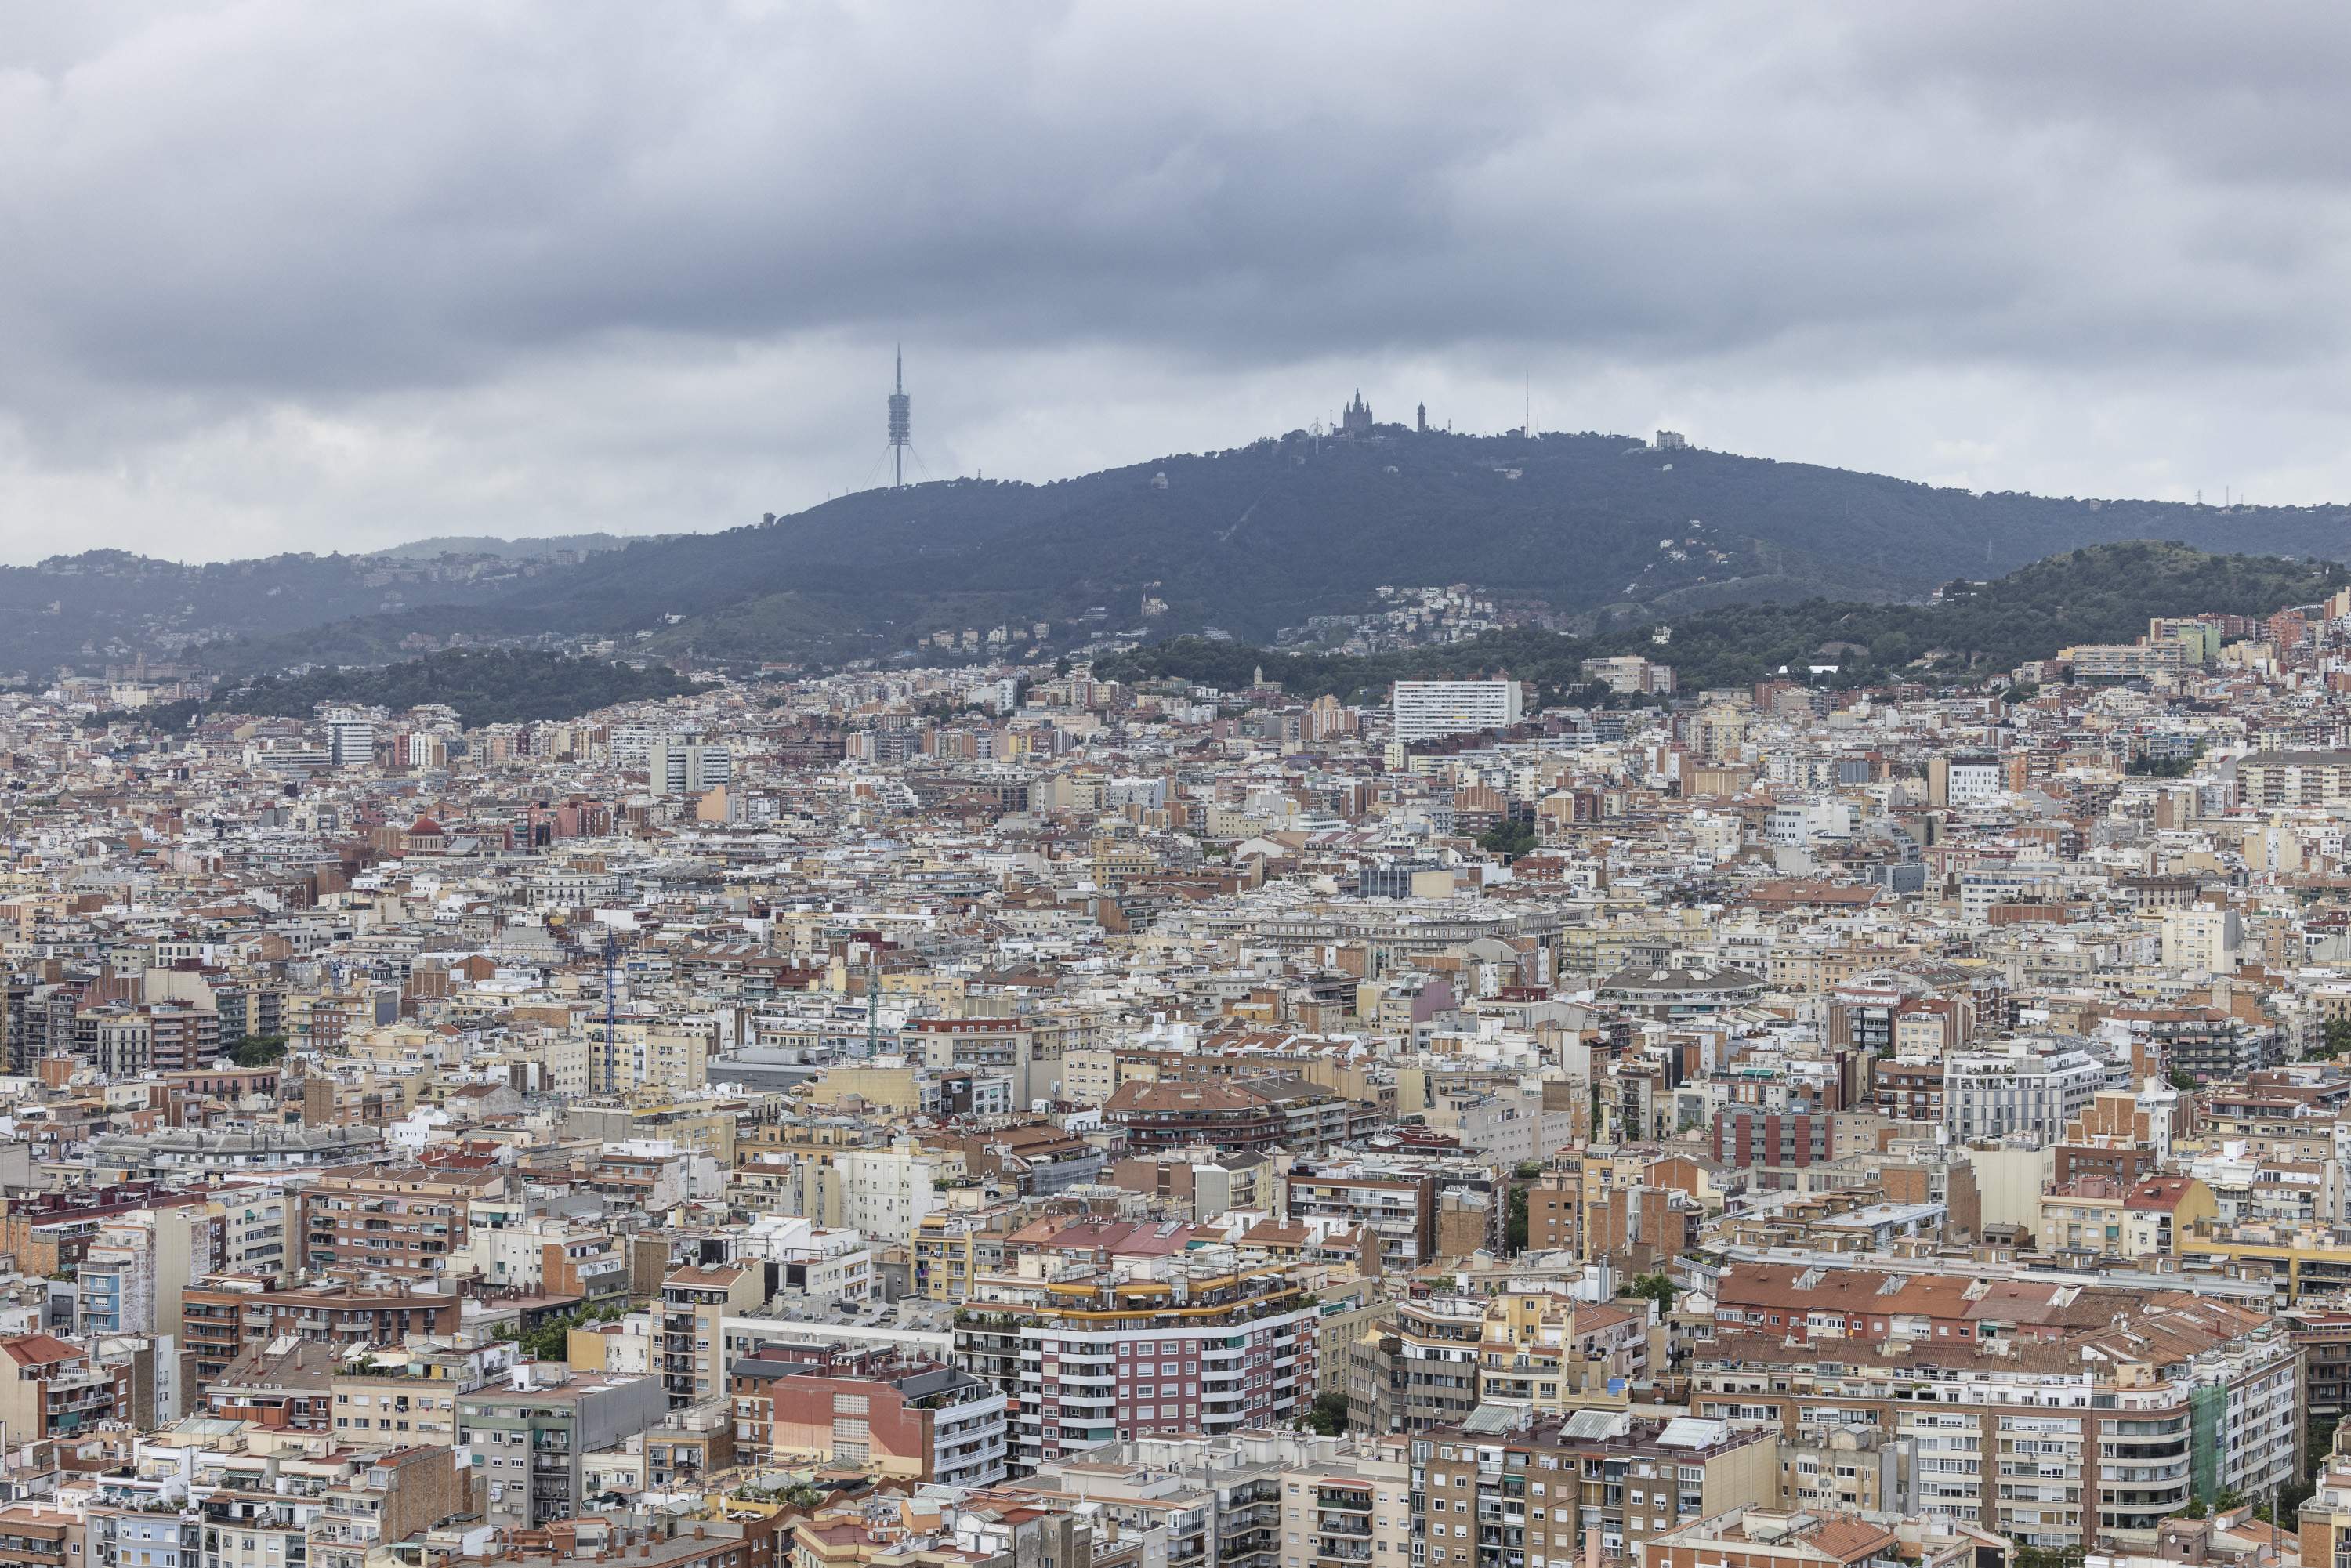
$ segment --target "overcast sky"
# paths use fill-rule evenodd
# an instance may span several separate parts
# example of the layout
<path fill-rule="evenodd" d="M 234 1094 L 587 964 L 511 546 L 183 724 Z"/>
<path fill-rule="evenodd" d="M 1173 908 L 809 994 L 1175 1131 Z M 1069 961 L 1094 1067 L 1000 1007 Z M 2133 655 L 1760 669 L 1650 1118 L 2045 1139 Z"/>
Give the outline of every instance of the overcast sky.
<path fill-rule="evenodd" d="M 929 474 L 1045 478 L 1298 428 L 1362 387 L 1379 413 L 1489 431 L 1517 423 L 1524 374 L 1541 429 L 1684 430 L 1702 444 L 1987 488 L 2289 502 L 2351 499 L 2351 6 L 1835 6 L 1119 4 L 400 3 L 113 4 L 0 8 L 0 559 L 110 544 L 185 559 L 376 547 L 435 533 L 712 529 L 799 507 L 868 482 L 881 450 L 892 345 L 905 341 L 917 451 Z"/>

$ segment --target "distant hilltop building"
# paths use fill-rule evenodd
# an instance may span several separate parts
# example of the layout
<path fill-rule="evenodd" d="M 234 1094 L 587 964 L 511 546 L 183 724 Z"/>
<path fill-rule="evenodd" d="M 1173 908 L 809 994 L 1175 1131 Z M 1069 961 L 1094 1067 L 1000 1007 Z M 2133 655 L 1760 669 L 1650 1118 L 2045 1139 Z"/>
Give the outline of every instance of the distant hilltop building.
<path fill-rule="evenodd" d="M 1370 434 L 1374 422 L 1373 413 L 1358 388 L 1353 401 L 1342 411 L 1340 434 L 1350 436 Z"/>
<path fill-rule="evenodd" d="M 1656 432 L 1654 444 L 1655 448 L 1661 451 L 1676 451 L 1687 449 L 1689 444 L 1686 435 L 1682 433 L 1660 429 Z"/>
<path fill-rule="evenodd" d="M 1416 431 L 1420 434 L 1427 434 L 1427 423 L 1426 404 L 1423 402 L 1416 405 Z"/>

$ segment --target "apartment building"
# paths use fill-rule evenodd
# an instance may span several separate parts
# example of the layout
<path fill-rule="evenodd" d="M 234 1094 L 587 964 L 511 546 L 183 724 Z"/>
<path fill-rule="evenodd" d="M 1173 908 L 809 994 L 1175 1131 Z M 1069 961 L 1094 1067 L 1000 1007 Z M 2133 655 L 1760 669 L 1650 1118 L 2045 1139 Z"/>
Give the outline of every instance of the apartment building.
<path fill-rule="evenodd" d="M 392 1544 L 404 1542 L 472 1510 L 471 1475 L 456 1465 L 454 1450 L 446 1445 L 423 1446 L 395 1445 L 364 1456 L 313 1495 L 318 1507 L 308 1518 L 306 1544 L 308 1568 L 364 1568 Z"/>
<path fill-rule="evenodd" d="M 760 1264 L 735 1263 L 708 1268 L 688 1267 L 673 1271 L 664 1280 L 657 1331 L 657 1346 L 662 1385 L 672 1406 L 682 1406 L 720 1396 L 727 1389 L 724 1319 L 742 1315 L 765 1303 L 771 1294 L 771 1267 Z"/>
<path fill-rule="evenodd" d="M 1944 1060 L 1943 1123 L 1954 1141 L 1965 1143 L 2023 1133 L 2051 1143 L 2085 1109 L 2110 1077 L 2109 1065 L 2074 1041 L 2018 1040 L 1997 1050 L 1950 1052 Z"/>
<path fill-rule="evenodd" d="M 1915 1443 L 1869 1428 L 1839 1425 L 1782 1437 L 1778 1448 L 1781 1502 L 1790 1508 L 1823 1513 L 1858 1511 L 1910 1515 L 1917 1513 L 1917 1473 Z"/>
<path fill-rule="evenodd" d="M 414 1347 L 371 1347 L 349 1353 L 329 1378 L 333 1428 L 338 1438 L 356 1445 L 405 1448 L 422 1446 L 453 1447 L 458 1439 L 457 1399 L 484 1385 L 512 1364 L 516 1355 L 512 1344 L 469 1350 L 432 1347 L 428 1341 Z"/>
<path fill-rule="evenodd" d="M 1580 673 L 1585 684 L 1601 684 L 1618 695 L 1672 695 L 1676 689 L 1675 673 L 1670 666 L 1656 664 L 1635 654 L 1588 658 L 1581 662 Z"/>
<path fill-rule="evenodd" d="M 210 1067 L 220 1051 L 219 1016 L 215 1009 L 177 1000 L 149 1003 L 110 1003 L 81 1009 L 75 1018 L 75 1049 L 111 1080 L 133 1077 L 152 1071 L 183 1071 Z"/>
<path fill-rule="evenodd" d="M 1239 1273 L 1176 1256 L 1113 1272 L 1091 1271 L 1031 1254 L 1016 1259 L 1017 1273 L 983 1277 L 955 1322 L 956 1363 L 1011 1396 L 1016 1468 L 1022 1469 L 1116 1438 L 1187 1431 L 1213 1435 L 1297 1420 L 1311 1406 L 1316 1386 L 1317 1306 L 1298 1270 L 1279 1267 Z"/>
<path fill-rule="evenodd" d="M 1165 1532 L 1167 1568 L 1324 1568 L 1360 1562 L 1360 1552 L 1401 1568 L 1410 1560 L 1409 1481 L 1403 1440 L 1267 1429 L 1239 1435 L 1158 1437 L 1111 1443 L 1081 1455 L 1041 1465 L 1035 1476 L 1004 1490 L 1057 1508 L 1078 1497 L 1124 1537 Z"/>
<path fill-rule="evenodd" d="M 282 1281 L 289 1271 L 289 1237 L 299 1203 L 277 1184 L 229 1183 L 214 1187 L 210 1197 L 219 1213 L 220 1238 L 216 1266 L 219 1271 Z"/>
<path fill-rule="evenodd" d="M 2126 1184 L 2106 1176 L 2084 1176 L 2064 1186 L 2053 1186 L 2041 1201 L 2040 1251 L 2054 1260 L 2084 1266 L 2099 1260 L 2153 1260 L 2178 1256 L 2178 1245 L 2196 1226 L 2210 1224 L 2220 1213 L 2211 1188 L 2193 1176 L 2162 1175 Z"/>
<path fill-rule="evenodd" d="M 2351 803 L 2351 751 L 2255 751 L 2238 759 L 2235 769 L 2239 800 L 2245 805 L 2268 808 L 2342 806 Z"/>
<path fill-rule="evenodd" d="M 1624 1412 L 1580 1411 L 1562 1417 L 1533 1417 L 1483 1410 L 1471 1422 L 1416 1436 L 1410 1447 L 1414 1531 L 1426 1542 L 1427 1568 L 1513 1568 L 1520 1563 L 1578 1563 L 1594 1542 L 1604 1562 L 1636 1562 L 1651 1536 L 1741 1506 L 1772 1503 L 1777 1487 L 1775 1444 L 1766 1432 L 1736 1430 L 1726 1421 L 1688 1417 L 1648 1421 Z"/>
<path fill-rule="evenodd" d="M 289 1334 L 335 1346 L 399 1344 L 410 1334 L 453 1334 L 458 1330 L 461 1313 L 458 1296 L 404 1288 L 370 1289 L 331 1281 L 292 1290 L 278 1290 L 274 1280 L 253 1276 L 214 1275 L 189 1288 L 183 1294 L 183 1315 L 191 1365 L 198 1381 L 218 1377 L 244 1351 Z"/>
<path fill-rule="evenodd" d="M 1119 1086 L 1102 1105 L 1104 1123 L 1123 1128 L 1130 1147 L 1144 1153 L 1204 1144 L 1229 1152 L 1281 1148 L 1318 1150 L 1346 1138 L 1353 1124 L 1353 1102 L 1294 1077 L 1269 1075 L 1248 1080 L 1219 1082 L 1129 1082 Z"/>
<path fill-rule="evenodd" d="M 507 1179 L 503 1166 L 479 1170 L 415 1166 L 394 1168 L 359 1166 L 322 1172 L 299 1192 L 298 1229 L 303 1268 L 314 1273 L 355 1270 L 419 1280 L 438 1278 L 449 1272 L 452 1255 L 465 1249 L 471 1202 L 504 1197 Z"/>
<path fill-rule="evenodd" d="M 459 1398 L 458 1441 L 475 1450 L 478 1503 L 486 1524 L 530 1530 L 580 1513 L 586 1497 L 581 1459 L 590 1452 L 610 1448 L 661 1424 L 671 1408 L 659 1379 L 569 1376 L 559 1364 L 522 1364 L 506 1385 L 488 1385 Z"/>
<path fill-rule="evenodd" d="M 2180 677 L 2192 664 L 2188 650 L 2176 641 L 2155 643 L 2074 645 L 2061 651 L 2058 658 L 2071 664 L 2075 680 L 2085 683 L 2117 683 L 2137 681 L 2168 683 Z"/>
<path fill-rule="evenodd" d="M 1915 1444 L 1923 1515 L 1979 1527 L 2039 1548 L 2088 1545 L 2113 1531 L 2147 1531 L 2194 1497 L 2209 1501 L 2229 1490 L 2256 1496 L 2300 1473 L 2299 1354 L 2285 1328 L 2263 1312 L 2178 1291 L 2142 1296 L 2064 1287 L 2040 1314 L 2008 1311 L 2006 1324 L 1977 1320 L 1974 1335 L 1883 1329 L 1874 1321 L 1855 1338 L 1823 1331 L 1827 1314 L 1815 1317 L 1810 1338 L 1779 1331 L 1722 1333 L 1698 1349 L 1690 1366 L 1692 1412 L 1746 1429 L 1803 1436 L 1854 1425 Z"/>
<path fill-rule="evenodd" d="M 1351 1429 L 1375 1434 L 1415 1433 L 1465 1421 L 1479 1403 L 1479 1366 L 1485 1334 L 1486 1304 L 1482 1298 L 1438 1293 L 1397 1301 L 1388 1325 L 1374 1325 L 1351 1345 L 1347 1387 Z"/>
<path fill-rule="evenodd" d="M 74 1274 L 79 1288 L 77 1322 L 82 1333 L 183 1333 L 183 1300 L 190 1281 L 217 1268 L 221 1228 L 213 1210 L 205 1205 L 172 1205 L 111 1216 L 99 1223 Z"/>
<path fill-rule="evenodd" d="M 84 1521 L 72 1514 L 30 1503 L 15 1503 L 0 1509 L 0 1564 L 7 1568 L 80 1568 L 86 1536 Z"/>
<path fill-rule="evenodd" d="M 28 1333 L 0 1339 L 0 1422 L 19 1441 L 78 1437 L 103 1424 L 131 1420 L 136 1411 L 135 1367 L 127 1360 L 100 1363 L 90 1349 L 45 1333 Z"/>
<path fill-rule="evenodd" d="M 816 1361 L 763 1352 L 737 1361 L 730 1371 L 737 1432 L 752 1431 L 765 1438 L 764 1446 L 745 1455 L 749 1463 L 789 1467 L 833 1463 L 867 1466 L 881 1477 L 956 1486 L 993 1486 L 1009 1474 L 1008 1397 L 997 1387 L 955 1367 L 868 1357 L 865 1364 Z"/>
<path fill-rule="evenodd" d="M 1326 1219 L 1350 1228 L 1363 1228 L 1377 1239 L 1384 1271 L 1411 1273 L 1435 1256 L 1437 1197 L 1436 1177 L 1359 1162 L 1301 1162 L 1285 1181 L 1287 1218 L 1293 1222 Z"/>
<path fill-rule="evenodd" d="M 1979 1531 L 1905 1521 L 1896 1510 L 1857 1511 L 1850 1508 L 1801 1508 L 1792 1504 L 1780 1510 L 1743 1507 L 1652 1535 L 1644 1547 L 1642 1568 L 1973 1568 L 2003 1552 L 2005 1543 Z"/>
<path fill-rule="evenodd" d="M 1646 1313 L 1611 1303 L 1577 1301 L 1562 1294 L 1513 1291 L 1488 1299 L 1479 1346 L 1478 1393 L 1480 1403 L 1505 1403 L 1541 1414 L 1557 1414 L 1574 1408 L 1625 1403 L 1632 1386 L 1652 1374 Z"/>
<path fill-rule="evenodd" d="M 911 1282 L 914 1293 L 929 1300 L 956 1302 L 966 1300 L 979 1276 L 1003 1270 L 1007 1241 L 1023 1215 L 1018 1205 L 999 1202 L 977 1209 L 958 1208 L 926 1212 L 912 1229 Z"/>
<path fill-rule="evenodd" d="M 1401 681 L 1392 684 L 1393 739 L 1401 744 L 1409 745 L 1446 737 L 1510 727 L 1523 717 L 1522 687 L 1514 680 L 1486 681 Z"/>

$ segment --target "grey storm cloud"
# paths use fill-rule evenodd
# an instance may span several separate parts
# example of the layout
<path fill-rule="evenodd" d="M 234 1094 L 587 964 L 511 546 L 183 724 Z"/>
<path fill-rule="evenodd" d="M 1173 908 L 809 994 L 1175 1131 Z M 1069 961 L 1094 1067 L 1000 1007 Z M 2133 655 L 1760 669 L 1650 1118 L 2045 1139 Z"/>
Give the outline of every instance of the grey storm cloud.
<path fill-rule="evenodd" d="M 1499 425 L 1522 370 L 1541 371 L 1555 424 L 1625 426 L 1690 412 L 1761 450 L 1990 483 L 2170 494 L 2223 453 L 2279 500 L 2351 492 L 2340 424 L 2350 115 L 2335 88 L 2351 52 L 2351 15 L 2333 6 L 1875 6 L 618 4 L 598 0 L 341 6 L 291 0 L 13 9 L 1 20 L 0 521 L 13 559 L 52 549 L 59 529 L 179 554 L 372 543 L 441 530 L 716 527 L 856 482 L 890 342 L 916 344 L 921 431 L 941 464 L 1038 477 L 1299 424 L 1366 377 L 1391 401 L 1423 387 Z"/>

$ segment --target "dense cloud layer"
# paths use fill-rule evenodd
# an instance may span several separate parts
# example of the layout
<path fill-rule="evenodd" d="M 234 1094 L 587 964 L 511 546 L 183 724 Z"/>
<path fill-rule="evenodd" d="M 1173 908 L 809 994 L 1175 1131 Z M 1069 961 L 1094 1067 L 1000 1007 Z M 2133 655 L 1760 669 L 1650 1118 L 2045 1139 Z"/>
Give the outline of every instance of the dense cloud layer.
<path fill-rule="evenodd" d="M 1517 423 L 1523 373 L 1546 428 L 1683 427 L 1707 444 L 1993 487 L 2289 500 L 2351 497 L 2343 290 L 2351 151 L 2338 80 L 2351 51 L 2351 12 L 2316 5 L 2264 8 L 1853 7 L 1064 5 L 512 3 L 356 6 L 234 0 L 173 6 L 16 6 L 0 20 L 0 555 L 31 559 L 76 539 L 188 556 L 373 546 L 423 534 L 723 527 L 861 484 L 877 454 L 891 344 L 904 339 L 927 469 L 1041 477 L 1303 425 L 1360 385 L 1389 416 L 1421 400 L 1464 429 Z"/>

